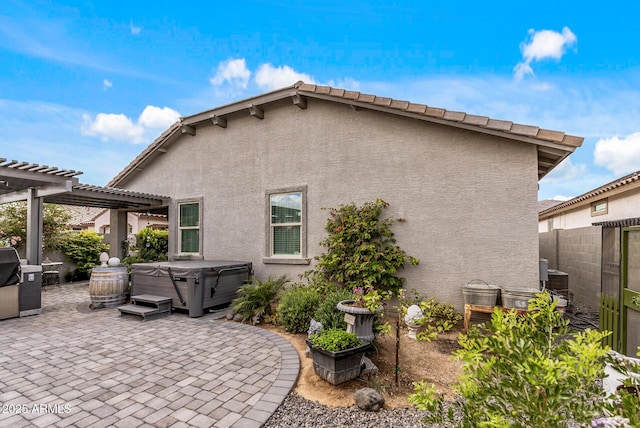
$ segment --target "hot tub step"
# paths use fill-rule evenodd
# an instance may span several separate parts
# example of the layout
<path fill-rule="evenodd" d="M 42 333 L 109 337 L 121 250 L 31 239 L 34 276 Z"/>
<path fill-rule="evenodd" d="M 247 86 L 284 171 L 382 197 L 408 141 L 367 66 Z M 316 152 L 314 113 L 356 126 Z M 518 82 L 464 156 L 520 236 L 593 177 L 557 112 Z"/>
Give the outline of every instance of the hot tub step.
<path fill-rule="evenodd" d="M 127 314 L 141 316 L 145 320 L 170 315 L 172 303 L 172 299 L 170 298 L 145 294 L 145 295 L 131 296 L 131 304 L 124 305 L 117 307 L 121 314 Z"/>

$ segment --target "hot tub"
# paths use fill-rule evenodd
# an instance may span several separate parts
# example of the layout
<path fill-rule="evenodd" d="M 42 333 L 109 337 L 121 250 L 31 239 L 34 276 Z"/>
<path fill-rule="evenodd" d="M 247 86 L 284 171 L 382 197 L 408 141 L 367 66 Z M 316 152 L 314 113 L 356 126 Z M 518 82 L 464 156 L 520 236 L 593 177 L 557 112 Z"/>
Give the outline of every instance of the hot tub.
<path fill-rule="evenodd" d="M 131 296 L 144 294 L 172 298 L 172 308 L 177 309 L 187 310 L 190 317 L 198 317 L 203 315 L 204 310 L 215 307 L 228 305 L 236 296 L 236 292 L 248 279 L 252 272 L 252 266 L 251 262 L 208 260 L 191 260 L 187 261 L 175 261 L 131 264 Z"/>

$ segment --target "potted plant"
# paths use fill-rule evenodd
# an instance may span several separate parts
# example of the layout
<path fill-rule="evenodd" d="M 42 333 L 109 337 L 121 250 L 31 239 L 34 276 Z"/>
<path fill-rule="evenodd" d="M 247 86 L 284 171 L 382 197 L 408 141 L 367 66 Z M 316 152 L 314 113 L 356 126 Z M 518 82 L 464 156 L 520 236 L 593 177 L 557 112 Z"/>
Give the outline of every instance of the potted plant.
<path fill-rule="evenodd" d="M 324 330 L 317 334 L 310 335 L 306 342 L 310 349 L 313 360 L 313 365 L 315 373 L 320 377 L 333 385 L 337 385 L 356 378 L 361 372 L 363 368 L 362 360 L 366 351 L 369 347 L 369 343 L 357 338 L 356 334 L 347 332 L 343 330 L 332 329 Z"/>

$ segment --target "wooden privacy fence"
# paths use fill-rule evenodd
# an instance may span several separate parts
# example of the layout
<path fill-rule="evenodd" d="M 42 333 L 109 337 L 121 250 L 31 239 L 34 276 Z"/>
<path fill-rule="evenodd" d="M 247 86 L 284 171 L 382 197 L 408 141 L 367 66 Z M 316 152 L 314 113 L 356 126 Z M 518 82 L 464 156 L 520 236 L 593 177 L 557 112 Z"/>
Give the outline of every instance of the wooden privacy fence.
<path fill-rule="evenodd" d="M 608 345 L 612 349 L 616 351 L 620 351 L 619 347 L 620 345 L 620 315 L 619 302 L 617 297 L 609 296 L 602 293 L 600 298 L 599 315 L 599 327 L 600 331 L 610 331 L 612 334 L 603 339 L 604 345 Z"/>

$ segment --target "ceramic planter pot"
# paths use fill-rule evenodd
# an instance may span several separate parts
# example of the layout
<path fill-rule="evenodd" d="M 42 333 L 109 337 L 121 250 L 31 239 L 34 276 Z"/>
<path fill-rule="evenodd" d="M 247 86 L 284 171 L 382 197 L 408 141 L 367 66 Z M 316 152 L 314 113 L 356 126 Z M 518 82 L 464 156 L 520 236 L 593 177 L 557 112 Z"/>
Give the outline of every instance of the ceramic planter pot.
<path fill-rule="evenodd" d="M 345 321 L 347 324 L 346 332 L 355 333 L 358 338 L 366 342 L 372 342 L 375 337 L 373 330 L 373 323 L 376 314 L 367 308 L 353 306 L 356 300 L 345 300 L 337 303 L 337 309 L 345 313 Z"/>
<path fill-rule="evenodd" d="M 366 343 L 357 347 L 348 349 L 342 351 L 334 352 L 314 347 L 311 341 L 307 338 L 306 343 L 310 349 L 313 361 L 314 372 L 320 377 L 333 385 L 337 385 L 348 381 L 357 378 L 364 368 L 363 359 L 366 350 L 369 348 L 370 344 Z"/>

